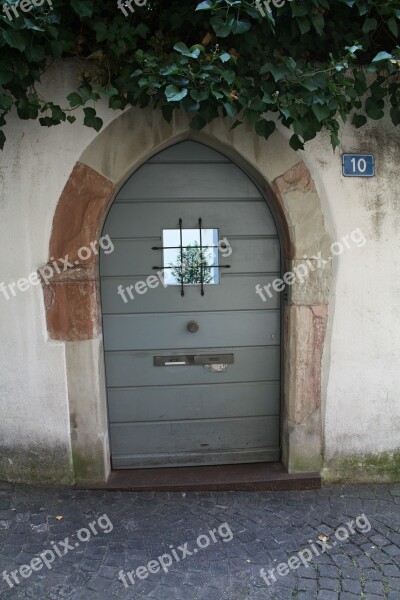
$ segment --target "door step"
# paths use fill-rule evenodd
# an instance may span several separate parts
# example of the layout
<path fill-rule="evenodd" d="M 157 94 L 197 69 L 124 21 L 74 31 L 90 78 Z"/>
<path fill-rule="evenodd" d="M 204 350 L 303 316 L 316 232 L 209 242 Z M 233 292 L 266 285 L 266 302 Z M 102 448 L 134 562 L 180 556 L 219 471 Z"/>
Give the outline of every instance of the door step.
<path fill-rule="evenodd" d="M 213 491 L 274 491 L 319 489 L 321 485 L 321 478 L 319 473 L 308 473 L 288 474 L 281 463 L 256 463 L 250 464 L 164 468 L 142 469 L 129 469 L 112 471 L 107 483 L 91 484 L 86 485 L 82 484 L 74 486 L 78 489 L 97 489 L 101 490 L 147 492 L 151 491 L 166 492 Z"/>

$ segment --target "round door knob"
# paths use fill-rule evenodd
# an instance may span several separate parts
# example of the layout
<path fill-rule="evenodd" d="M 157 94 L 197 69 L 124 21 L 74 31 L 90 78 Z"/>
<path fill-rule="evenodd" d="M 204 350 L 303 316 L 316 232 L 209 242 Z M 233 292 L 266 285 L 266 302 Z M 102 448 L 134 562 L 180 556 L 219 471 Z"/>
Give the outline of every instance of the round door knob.
<path fill-rule="evenodd" d="M 198 331 L 199 327 L 198 323 L 196 321 L 192 320 L 193 321 L 189 321 L 187 325 L 187 329 L 188 331 L 193 333 Z"/>

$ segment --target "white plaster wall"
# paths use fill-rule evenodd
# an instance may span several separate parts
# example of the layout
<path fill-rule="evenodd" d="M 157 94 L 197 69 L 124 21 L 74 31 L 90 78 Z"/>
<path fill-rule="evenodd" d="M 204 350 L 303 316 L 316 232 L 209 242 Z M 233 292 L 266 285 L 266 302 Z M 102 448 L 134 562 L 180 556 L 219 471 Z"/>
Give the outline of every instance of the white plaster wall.
<path fill-rule="evenodd" d="M 327 226 L 332 238 L 337 240 L 359 227 L 367 239 L 365 247 L 348 249 L 334 261 L 334 272 L 328 328 L 328 341 L 324 357 L 323 406 L 325 421 L 324 431 L 326 456 L 364 454 L 400 449 L 400 264 L 400 202 L 397 181 L 400 135 L 390 123 L 380 123 L 358 131 L 348 126 L 342 133 L 342 149 L 333 153 L 326 134 L 307 144 L 305 153 L 299 153 L 312 172 L 322 203 Z M 97 134 L 79 123 L 43 129 L 37 122 L 21 121 L 16 118 L 9 118 L 6 147 L 0 155 L 0 280 L 7 284 L 29 274 L 46 262 L 52 221 L 58 199 L 76 161 Z M 65 366 L 64 344 L 47 341 L 42 291 L 36 287 L 7 300 L 0 293 L 0 400 L 2 417 L 0 421 L 0 447 L 64 448 L 66 469 L 69 465 L 70 438 Z M 378 176 L 373 179 L 346 179 L 341 176 L 340 151 L 375 152 Z M 64 98 L 76 81 L 74 65 L 69 63 L 61 70 L 56 64 L 47 75 L 48 97 L 65 105 Z M 119 116 L 101 104 L 98 109 L 106 124 Z M 10 474 L 14 470 L 8 456 Z"/>
<path fill-rule="evenodd" d="M 16 290 L 16 296 L 7 300 L 0 291 L 0 476 L 29 478 L 29 467 L 23 466 L 32 464 L 32 479 L 36 468 L 34 462 L 42 463 L 44 476 L 52 468 L 64 470 L 66 476 L 70 468 L 70 451 L 69 416 L 67 398 L 64 344 L 48 340 L 44 312 L 43 295 L 40 285 L 23 292 Z M 77 124 L 44 129 L 35 121 L 22 121 L 14 116 L 8 119 L 6 147 L 0 154 L 0 282 L 8 284 L 28 275 L 47 262 L 49 242 L 54 212 L 61 193 L 75 163 L 84 149 L 96 135 L 95 131 Z M 62 71 L 54 66 L 46 77 L 53 90 L 47 95 L 66 107 L 65 95 L 76 80 L 73 63 Z M 30 449 L 29 458 L 25 449 Z"/>
<path fill-rule="evenodd" d="M 308 145 L 305 160 L 313 175 L 319 192 L 328 229 L 333 240 L 340 240 L 355 229 L 360 228 L 366 239 L 365 246 L 358 248 L 354 245 L 334 260 L 334 274 L 331 292 L 327 350 L 324 357 L 324 381 L 325 457 L 328 461 L 342 456 L 361 457 L 400 449 L 400 238 L 400 205 L 399 180 L 400 128 L 395 128 L 388 120 L 357 130 L 347 127 L 341 132 L 341 150 L 332 155 L 326 135 Z M 341 152 L 362 152 L 375 154 L 377 176 L 371 179 L 345 178 L 341 175 Z"/>

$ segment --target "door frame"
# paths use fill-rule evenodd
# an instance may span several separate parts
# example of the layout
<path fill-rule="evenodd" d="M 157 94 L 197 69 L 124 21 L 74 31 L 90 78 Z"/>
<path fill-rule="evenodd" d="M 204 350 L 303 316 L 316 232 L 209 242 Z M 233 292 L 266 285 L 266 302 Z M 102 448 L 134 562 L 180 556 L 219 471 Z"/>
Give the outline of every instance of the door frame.
<path fill-rule="evenodd" d="M 187 139 L 198 141 L 223 154 L 244 171 L 258 187 L 275 218 L 283 252 L 282 269 L 286 273 L 304 261 L 303 256 L 329 252 L 331 240 L 326 227 L 320 199 L 307 166 L 278 131 L 267 141 L 257 136 L 248 124 L 231 131 L 229 119 L 218 119 L 199 132 L 190 129 L 187 115 L 177 112 L 170 126 L 165 122 L 160 112 L 149 109 L 130 109 L 119 116 L 97 135 L 76 163 L 59 199 L 55 212 L 49 246 L 49 257 L 68 258 L 74 266 L 54 276 L 47 286 L 43 281 L 44 305 L 49 340 L 63 341 L 65 345 L 66 372 L 71 430 L 71 455 L 75 482 L 105 482 L 110 474 L 110 460 L 98 261 L 98 254 L 93 254 L 86 260 L 81 260 L 76 252 L 99 238 L 109 209 L 115 197 L 130 176 L 151 157 L 170 146 Z M 282 462 L 289 473 L 321 471 L 323 458 L 322 415 L 324 370 L 328 368 L 327 325 L 331 276 L 331 262 L 325 266 L 308 273 L 305 285 L 295 282 L 290 289 L 290 299 L 282 308 L 282 389 L 281 432 Z"/>

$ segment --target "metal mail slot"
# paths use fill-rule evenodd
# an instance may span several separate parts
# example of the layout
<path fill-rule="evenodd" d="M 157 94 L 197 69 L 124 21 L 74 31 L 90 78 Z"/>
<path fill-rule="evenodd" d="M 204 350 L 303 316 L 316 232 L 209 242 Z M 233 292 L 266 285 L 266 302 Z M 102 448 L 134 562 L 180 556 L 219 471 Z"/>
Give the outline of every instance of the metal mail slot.
<path fill-rule="evenodd" d="M 154 356 L 154 366 L 180 366 L 199 365 L 222 364 L 234 364 L 234 353 L 230 354 L 222 354 L 214 355 L 210 354 L 194 355 L 157 356 Z"/>

